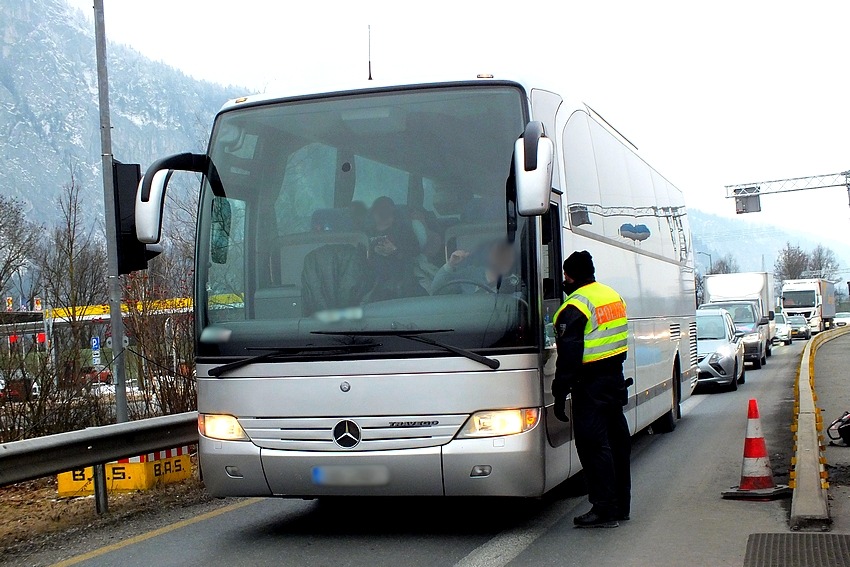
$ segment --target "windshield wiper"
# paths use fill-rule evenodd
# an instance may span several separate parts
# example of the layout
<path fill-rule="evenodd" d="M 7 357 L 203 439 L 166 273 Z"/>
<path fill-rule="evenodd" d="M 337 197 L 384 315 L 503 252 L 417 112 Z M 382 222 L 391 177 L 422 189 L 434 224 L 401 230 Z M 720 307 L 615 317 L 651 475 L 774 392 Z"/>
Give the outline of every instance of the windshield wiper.
<path fill-rule="evenodd" d="M 226 372 L 240 368 L 251 364 L 264 362 L 288 355 L 293 355 L 297 354 L 336 351 L 350 352 L 357 350 L 366 350 L 382 345 L 379 343 L 365 343 L 363 344 L 339 345 L 313 345 L 290 347 L 250 347 L 245 350 L 265 350 L 270 352 L 259 355 L 246 357 L 211 369 L 208 374 L 215 377 L 219 377 Z"/>
<path fill-rule="evenodd" d="M 438 341 L 424 335 L 429 334 L 453 332 L 453 329 L 419 330 L 405 330 L 389 329 L 384 330 L 342 331 L 312 331 L 311 334 L 338 336 L 371 337 L 394 336 L 438 347 L 486 366 L 493 370 L 500 368 L 500 361 L 480 355 L 468 350 Z"/>

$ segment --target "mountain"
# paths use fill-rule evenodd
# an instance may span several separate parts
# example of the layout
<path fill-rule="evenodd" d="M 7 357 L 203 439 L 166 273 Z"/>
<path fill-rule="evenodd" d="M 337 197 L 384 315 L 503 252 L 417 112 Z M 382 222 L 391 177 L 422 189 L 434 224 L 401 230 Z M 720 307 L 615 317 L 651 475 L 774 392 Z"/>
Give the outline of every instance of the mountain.
<path fill-rule="evenodd" d="M 730 254 L 737 260 L 741 271 L 767 271 L 772 272 L 777 255 L 787 241 L 810 252 L 818 243 L 834 250 L 840 265 L 839 277 L 846 277 L 847 270 L 850 266 L 850 247 L 843 241 L 819 241 L 788 228 L 755 223 L 740 216 L 733 218 L 727 218 L 703 212 L 698 210 L 690 209 L 688 213 L 695 251 L 711 254 L 713 261 L 726 254 Z M 699 253 L 696 258 L 697 265 L 703 268 L 708 267 L 708 258 Z"/>
<path fill-rule="evenodd" d="M 56 198 L 73 171 L 85 194 L 91 222 L 103 218 L 98 105 L 93 25 L 78 11 L 61 0 L 0 0 L 0 194 L 17 197 L 28 204 L 30 219 L 49 225 L 56 217 Z M 110 42 L 108 52 L 114 156 L 121 161 L 148 164 L 155 159 L 176 152 L 201 150 L 205 145 L 213 115 L 225 100 L 246 93 L 241 89 L 196 80 L 167 65 L 150 60 L 126 46 Z M 695 250 L 717 257 L 728 253 L 736 258 L 742 270 L 772 270 L 776 256 L 787 240 L 809 250 L 818 243 L 787 229 L 756 224 L 741 217 L 730 219 L 693 210 L 689 211 Z M 837 241 L 822 243 L 836 251 L 843 268 L 850 268 L 850 247 Z M 707 257 L 699 255 L 696 263 L 707 267 Z"/>
<path fill-rule="evenodd" d="M 56 197 L 70 178 L 72 168 L 83 189 L 92 220 L 102 218 L 103 212 L 96 63 L 93 25 L 77 10 L 58 0 L 0 0 L 0 194 L 17 197 L 28 204 L 30 219 L 49 225 L 56 217 Z M 242 90 L 195 80 L 167 65 L 151 61 L 132 49 L 110 42 L 107 49 L 109 72 L 113 149 L 116 160 L 147 164 L 156 158 L 181 151 L 197 151 L 203 148 L 214 114 L 226 99 L 243 94 Z"/>

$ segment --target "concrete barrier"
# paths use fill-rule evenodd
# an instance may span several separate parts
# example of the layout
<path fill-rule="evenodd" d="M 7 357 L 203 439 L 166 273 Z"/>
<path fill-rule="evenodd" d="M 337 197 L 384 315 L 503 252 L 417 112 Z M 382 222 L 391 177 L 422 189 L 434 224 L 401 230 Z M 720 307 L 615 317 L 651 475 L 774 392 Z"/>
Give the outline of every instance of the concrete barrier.
<path fill-rule="evenodd" d="M 822 415 L 817 406 L 817 396 L 815 388 L 814 362 L 817 349 L 826 342 L 850 332 L 850 326 L 838 329 L 822 332 L 809 341 L 803 352 L 798 375 L 794 386 L 795 400 L 795 413 L 792 428 L 794 434 L 794 456 L 792 460 L 790 484 L 793 490 L 790 519 L 790 527 L 795 530 L 808 529 L 827 530 L 831 522 L 828 501 L 828 478 L 825 466 L 823 424 Z"/>

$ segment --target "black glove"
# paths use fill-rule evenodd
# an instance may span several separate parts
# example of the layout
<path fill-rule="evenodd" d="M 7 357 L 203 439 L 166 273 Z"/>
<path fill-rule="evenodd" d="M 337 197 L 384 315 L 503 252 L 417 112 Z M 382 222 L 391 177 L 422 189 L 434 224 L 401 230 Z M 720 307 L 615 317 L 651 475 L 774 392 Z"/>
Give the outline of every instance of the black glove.
<path fill-rule="evenodd" d="M 555 399 L 554 408 L 555 415 L 558 420 L 564 422 L 570 422 L 566 412 L 566 398 L 569 393 L 569 387 L 565 381 L 557 379 L 554 379 L 552 386 L 552 392 Z"/>
<path fill-rule="evenodd" d="M 569 418 L 566 412 L 566 398 L 556 399 L 554 406 L 554 413 L 557 419 L 562 422 L 569 422 Z"/>

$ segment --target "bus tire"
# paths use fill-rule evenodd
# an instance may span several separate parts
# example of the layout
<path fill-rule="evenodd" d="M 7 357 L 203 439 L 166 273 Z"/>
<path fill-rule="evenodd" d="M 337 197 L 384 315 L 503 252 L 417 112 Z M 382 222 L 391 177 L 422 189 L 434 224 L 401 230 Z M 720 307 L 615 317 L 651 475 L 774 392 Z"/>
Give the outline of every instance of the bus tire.
<path fill-rule="evenodd" d="M 673 388 L 672 386 L 672 405 L 670 410 L 656 420 L 651 425 L 652 431 L 656 433 L 670 433 L 674 431 L 676 426 L 677 407 L 679 403 L 676 385 L 679 380 L 678 361 L 672 373 Z"/>

